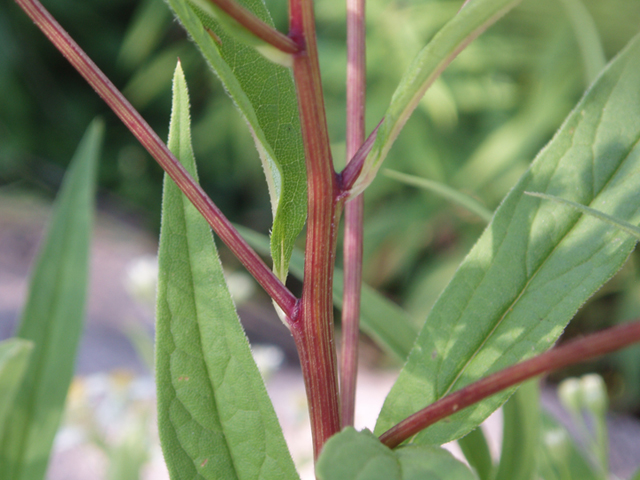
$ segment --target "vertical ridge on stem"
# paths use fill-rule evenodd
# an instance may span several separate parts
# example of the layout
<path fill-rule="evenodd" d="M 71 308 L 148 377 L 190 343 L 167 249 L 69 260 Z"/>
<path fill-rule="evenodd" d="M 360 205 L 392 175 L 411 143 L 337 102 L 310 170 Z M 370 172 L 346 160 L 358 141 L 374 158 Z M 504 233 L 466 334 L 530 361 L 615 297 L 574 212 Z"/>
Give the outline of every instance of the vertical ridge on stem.
<path fill-rule="evenodd" d="M 292 331 L 299 353 L 309 405 L 315 458 L 317 458 L 325 442 L 341 428 L 334 334 L 332 295 L 337 226 L 340 207 L 339 190 L 331 156 L 318 59 L 315 32 L 315 23 L 312 0 L 290 0 L 290 37 L 304 48 L 294 55 L 293 71 L 298 99 L 305 153 L 308 187 L 308 214 L 305 259 L 305 271 L 299 321 L 295 322 Z"/>
<path fill-rule="evenodd" d="M 355 400 L 358 358 L 359 323 L 362 275 L 363 235 L 363 213 L 364 203 L 362 194 L 345 203 L 344 264 L 344 273 L 345 277 L 342 316 L 342 336 L 340 377 L 342 426 L 353 426 L 355 413 Z M 347 0 L 347 92 L 346 154 L 348 161 L 353 158 L 365 139 L 365 95 L 366 77 L 365 54 L 365 0 Z"/>

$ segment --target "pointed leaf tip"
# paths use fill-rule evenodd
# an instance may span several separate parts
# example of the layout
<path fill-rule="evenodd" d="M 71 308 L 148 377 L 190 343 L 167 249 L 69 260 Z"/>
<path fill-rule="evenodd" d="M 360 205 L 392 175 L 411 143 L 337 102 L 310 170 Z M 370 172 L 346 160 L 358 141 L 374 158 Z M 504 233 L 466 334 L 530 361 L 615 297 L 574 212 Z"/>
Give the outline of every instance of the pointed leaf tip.
<path fill-rule="evenodd" d="M 207 480 L 233 478 L 240 480 L 277 479 L 296 479 L 297 475 L 276 417 L 238 318 L 226 284 L 209 225 L 169 177 L 165 176 L 159 256 L 159 271 L 156 332 L 156 367 L 159 432 L 167 466 L 172 479 L 202 478 Z M 188 91 L 182 71 L 178 65 L 174 78 L 174 94 L 168 146 L 189 172 L 197 178 L 190 136 Z"/>

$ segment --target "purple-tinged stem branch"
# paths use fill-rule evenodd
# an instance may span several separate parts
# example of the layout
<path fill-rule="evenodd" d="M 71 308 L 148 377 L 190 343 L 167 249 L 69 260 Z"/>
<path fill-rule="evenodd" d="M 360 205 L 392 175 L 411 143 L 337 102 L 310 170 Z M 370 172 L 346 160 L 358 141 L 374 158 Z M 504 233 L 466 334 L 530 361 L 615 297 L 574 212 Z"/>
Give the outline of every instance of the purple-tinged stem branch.
<path fill-rule="evenodd" d="M 342 195 L 347 196 L 360 175 L 365 161 L 375 142 L 378 130 L 385 118 L 383 118 L 362 144 L 345 167 L 342 172 L 338 175 L 341 192 Z"/>
<path fill-rule="evenodd" d="M 286 314 L 289 319 L 293 319 L 297 315 L 298 299 L 289 291 L 241 236 L 201 188 L 190 176 L 164 143 L 122 94 L 69 35 L 37 0 L 15 0 L 17 3 L 56 47 L 108 105 L 150 154 L 162 167 L 205 218 L 215 232 Z"/>
<path fill-rule="evenodd" d="M 342 426 L 353 426 L 354 422 L 358 359 L 359 326 L 362 278 L 363 244 L 363 221 L 364 197 L 360 195 L 346 202 L 345 207 L 344 258 L 344 284 L 342 318 L 342 335 L 340 379 Z M 348 162 L 355 155 L 365 139 L 365 99 L 366 77 L 365 48 L 365 0 L 347 0 L 347 74 L 346 97 L 347 111 L 346 134 L 346 154 Z"/>
<path fill-rule="evenodd" d="M 507 388 L 512 387 L 536 376 L 618 350 L 640 341 L 640 321 L 636 321 L 608 329 L 565 344 L 540 355 L 488 376 L 437 401 L 402 421 L 381 435 L 379 440 L 388 447 L 393 448 L 440 420 L 449 416 Z"/>
<path fill-rule="evenodd" d="M 337 374 L 334 334 L 332 295 L 337 227 L 341 204 L 336 176 L 332 162 L 320 75 L 316 42 L 315 23 L 312 0 L 289 0 L 290 37 L 304 48 L 298 53 L 293 55 L 293 71 L 299 107 L 307 173 L 308 191 L 308 213 L 305 256 L 305 269 L 300 317 L 291 327 L 299 354 L 308 400 L 315 460 L 328 439 L 340 430 L 339 392 Z"/>
<path fill-rule="evenodd" d="M 263 21 L 234 0 L 209 0 L 215 5 L 254 35 L 272 46 L 285 53 L 292 54 L 300 51 L 300 47 L 296 42 Z"/>

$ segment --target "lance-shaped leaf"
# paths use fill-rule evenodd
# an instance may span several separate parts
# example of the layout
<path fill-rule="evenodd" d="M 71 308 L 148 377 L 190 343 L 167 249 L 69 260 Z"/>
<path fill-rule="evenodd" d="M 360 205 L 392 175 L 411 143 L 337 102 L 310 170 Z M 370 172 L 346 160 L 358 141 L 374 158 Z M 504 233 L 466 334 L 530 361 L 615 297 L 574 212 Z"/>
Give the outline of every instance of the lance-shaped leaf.
<path fill-rule="evenodd" d="M 195 8 L 185 0 L 169 0 L 169 4 L 221 81 L 249 126 L 261 159 L 268 185 L 274 219 L 271 237 L 271 251 L 276 275 L 281 279 L 286 278 L 287 269 L 294 241 L 304 225 L 306 217 L 306 174 L 303 148 L 295 90 L 290 70 L 267 60 L 253 48 L 237 40 L 220 27 L 215 18 L 201 8 Z M 244 0 L 241 4 L 268 24 L 274 24 L 262 0 Z"/>
<path fill-rule="evenodd" d="M 14 398 L 22 382 L 23 378 L 33 346 L 31 341 L 18 338 L 11 338 L 0 343 L 0 444 L 2 441 L 2 433 L 4 429 L 5 420 L 10 413 Z"/>
<path fill-rule="evenodd" d="M 38 480 L 44 477 L 54 437 L 60 421 L 67 393 L 73 373 L 77 348 L 82 331 L 88 276 L 89 251 L 93 218 L 95 183 L 98 156 L 104 129 L 102 121 L 94 121 L 87 130 L 77 150 L 58 196 L 45 242 L 40 250 L 31 278 L 27 302 L 18 328 L 17 337 L 33 342 L 34 346 L 23 381 L 13 403 L 11 414 L 6 420 L 0 448 L 0 478 L 16 480 Z"/>
<path fill-rule="evenodd" d="M 159 275 L 157 313 L 156 361 L 159 431 L 167 465 L 172 479 L 293 479 L 297 476 L 274 411 L 239 321 L 226 285 L 209 226 L 174 183 L 165 177 L 162 223 L 159 252 Z M 188 95 L 182 71 L 178 65 L 174 79 L 174 99 L 168 146 L 191 174 L 196 176 L 190 137 Z"/>
<path fill-rule="evenodd" d="M 447 23 L 418 55 L 404 74 L 392 98 L 379 129 L 373 146 L 365 161 L 361 174 L 350 191 L 352 196 L 362 191 L 373 181 L 381 164 L 404 125 L 427 90 L 457 55 L 471 42 L 496 21 L 517 4 L 521 0 L 469 0 L 461 9 L 456 16 Z"/>
<path fill-rule="evenodd" d="M 381 444 L 377 438 L 368 431 L 358 432 L 349 426 L 328 441 L 323 449 L 316 467 L 317 480 L 473 480 L 477 478 L 465 465 L 457 460 L 447 451 L 441 448 L 426 446 L 412 446 L 400 448 L 394 451 Z"/>
<path fill-rule="evenodd" d="M 526 191 L 539 192 L 564 198 L 633 224 L 640 222 L 640 87 L 640 36 L 636 38 L 614 61 L 580 102 L 551 142 L 539 155 L 498 209 L 492 221 L 464 261 L 430 313 L 406 364 L 386 401 L 375 430 L 381 433 L 412 413 L 455 390 L 498 370 L 547 350 L 557 339 L 578 308 L 622 266 L 637 241 L 634 237 L 600 220 L 571 208 L 561 208 L 551 202 L 526 195 Z M 475 427 L 508 398 L 511 390 L 494 396 L 435 425 L 418 435 L 420 442 L 443 443 L 461 436 Z"/>
<path fill-rule="evenodd" d="M 481 427 L 477 427 L 468 434 L 457 441 L 467 461 L 476 473 L 480 480 L 491 480 L 494 476 L 494 467 L 487 440 Z"/>

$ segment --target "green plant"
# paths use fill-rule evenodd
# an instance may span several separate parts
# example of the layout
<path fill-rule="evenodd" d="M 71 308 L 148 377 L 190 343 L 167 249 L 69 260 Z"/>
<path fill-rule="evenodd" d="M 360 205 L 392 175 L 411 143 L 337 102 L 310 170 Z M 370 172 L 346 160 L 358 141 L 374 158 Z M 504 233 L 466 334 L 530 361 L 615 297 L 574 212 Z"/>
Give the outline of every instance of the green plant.
<path fill-rule="evenodd" d="M 269 294 L 298 347 L 308 397 L 318 478 L 424 478 L 429 472 L 444 478 L 531 478 L 537 473 L 535 450 L 513 447 L 536 444 L 539 411 L 525 406 L 535 394 L 525 396 L 520 389 L 506 405 L 505 433 L 527 441 L 505 443 L 500 464 L 494 468 L 478 425 L 513 394 L 518 384 L 538 375 L 640 341 L 640 323 L 634 322 L 549 351 L 579 307 L 622 266 L 635 246 L 640 198 L 634 183 L 640 167 L 640 101 L 636 87 L 640 78 L 640 38 L 636 38 L 608 65 L 556 134 L 492 215 L 492 220 L 432 309 L 419 335 L 405 313 L 362 285 L 362 193 L 374 179 L 384 158 L 422 97 L 458 53 L 519 2 L 514 0 L 467 0 L 423 48 L 402 78 L 383 118 L 367 139 L 364 124 L 364 3 L 360 0 L 348 1 L 347 163 L 342 173 L 334 170 L 325 114 L 316 41 L 313 4 L 307 0 L 289 1 L 290 35 L 277 32 L 263 2 L 169 0 L 169 4 L 224 85 L 252 132 L 268 183 L 274 221 L 270 241 L 272 271 L 198 186 L 192 147 L 187 86 L 180 66 L 176 69 L 168 148 L 107 78 L 36 0 L 16 0 L 166 171 L 161 240 L 156 353 L 160 432 L 168 468 L 173 478 L 297 478 L 286 445 L 229 296 L 209 228 L 214 231 Z M 373 434 L 352 430 L 359 320 L 363 328 L 406 363 L 386 401 Z M 577 0 L 564 2 L 579 26 L 590 80 L 604 64 L 597 38 L 588 13 Z M 306 221 L 303 292 L 299 300 L 284 285 L 289 270 L 299 269 L 294 244 Z M 339 382 L 333 327 L 334 280 L 342 279 L 343 344 Z M 339 219 L 345 211 L 344 277 L 334 272 Z M 473 471 L 459 463 L 438 446 L 459 438 Z M 25 456 L 13 456 L 10 468 L 20 470 L 31 461 Z M 457 192 L 451 196 L 468 208 L 478 204 Z M 367 299 L 360 313 L 361 293 L 380 306 L 373 312 Z M 486 208 L 473 211 L 487 219 Z"/>

